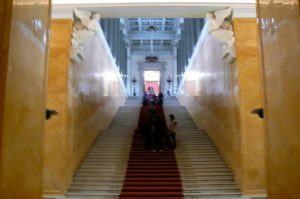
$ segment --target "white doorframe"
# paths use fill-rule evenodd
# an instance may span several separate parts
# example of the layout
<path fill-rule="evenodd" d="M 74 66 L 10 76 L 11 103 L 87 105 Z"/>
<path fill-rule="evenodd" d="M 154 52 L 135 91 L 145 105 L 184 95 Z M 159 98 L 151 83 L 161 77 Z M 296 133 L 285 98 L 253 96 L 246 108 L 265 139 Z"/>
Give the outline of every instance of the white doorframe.
<path fill-rule="evenodd" d="M 156 71 L 160 71 L 160 90 L 163 91 L 164 91 L 165 86 L 164 82 L 164 74 L 166 69 L 165 68 L 166 62 L 158 62 L 154 63 L 142 62 L 138 62 L 138 63 L 140 67 L 138 68 L 139 72 L 140 84 L 139 82 L 140 89 L 140 93 L 138 95 L 142 96 L 144 91 L 144 71 L 148 71 L 151 70 Z"/>

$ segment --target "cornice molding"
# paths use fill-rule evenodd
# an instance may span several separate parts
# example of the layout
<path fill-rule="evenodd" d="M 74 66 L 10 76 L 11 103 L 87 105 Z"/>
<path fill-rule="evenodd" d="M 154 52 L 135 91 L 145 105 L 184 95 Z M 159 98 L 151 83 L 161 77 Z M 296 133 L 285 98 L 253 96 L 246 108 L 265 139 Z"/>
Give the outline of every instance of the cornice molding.
<path fill-rule="evenodd" d="M 86 3 L 74 4 L 70 3 L 66 4 L 59 4 L 54 2 L 52 5 L 52 18 L 60 18 L 58 19 L 67 18 L 72 19 L 73 9 L 77 8 L 89 10 L 96 12 L 100 12 L 101 18 L 124 17 L 127 17 L 122 14 L 124 13 L 128 13 L 128 17 L 142 17 L 140 13 L 144 13 L 148 16 L 152 15 L 154 16 L 166 14 L 170 16 L 176 17 L 176 15 L 181 15 L 179 17 L 204 17 L 207 12 L 225 8 L 228 7 L 232 7 L 234 11 L 234 17 L 245 18 L 256 18 L 256 7 L 255 3 L 219 3 L 208 1 L 202 2 L 180 2 L 164 3 L 166 2 L 158 3 L 104 3 Z M 104 11 L 108 9 L 114 10 L 111 12 Z M 168 12 L 163 12 L 168 8 Z M 196 11 L 199 9 L 199 12 Z"/>
<path fill-rule="evenodd" d="M 184 1 L 180 0 L 53 0 L 51 1 L 55 4 L 72 4 L 76 3 L 77 4 L 96 4 L 94 3 L 101 4 L 116 4 L 121 3 L 130 4 L 141 3 L 169 3 L 167 4 L 174 3 L 181 3 Z M 225 3 L 241 3 L 239 4 L 248 3 L 256 3 L 256 0 L 187 0 L 183 2 L 186 3 L 218 3 L 216 4 Z"/>

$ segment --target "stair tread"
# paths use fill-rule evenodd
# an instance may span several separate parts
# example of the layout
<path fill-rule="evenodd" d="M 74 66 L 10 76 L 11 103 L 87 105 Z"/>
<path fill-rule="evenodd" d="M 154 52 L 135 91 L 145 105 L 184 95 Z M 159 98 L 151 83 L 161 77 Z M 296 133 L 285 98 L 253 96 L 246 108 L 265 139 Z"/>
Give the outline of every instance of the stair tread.
<path fill-rule="evenodd" d="M 199 198 L 208 199 L 212 198 L 229 199 L 241 199 L 240 192 L 233 178 L 233 174 L 228 168 L 207 134 L 202 129 L 198 129 L 190 115 L 185 107 L 180 106 L 176 98 L 172 98 L 166 97 L 166 105 L 168 105 L 168 99 L 171 106 L 164 106 L 165 114 L 173 113 L 180 122 L 177 132 L 178 145 L 176 151 L 170 150 L 162 152 L 153 152 L 144 150 L 144 145 L 141 134 L 134 134 L 140 111 L 140 99 L 136 98 L 131 98 L 127 101 L 125 106 L 120 107 L 108 129 L 103 131 L 94 142 L 89 152 L 76 172 L 74 176 L 74 180 L 67 194 L 67 199 L 94 199 L 98 198 L 109 199 L 116 198 L 127 199 L 139 199 L 143 198 L 148 199 L 154 198 L 169 199 L 180 199 L 184 197 L 186 199 Z"/>

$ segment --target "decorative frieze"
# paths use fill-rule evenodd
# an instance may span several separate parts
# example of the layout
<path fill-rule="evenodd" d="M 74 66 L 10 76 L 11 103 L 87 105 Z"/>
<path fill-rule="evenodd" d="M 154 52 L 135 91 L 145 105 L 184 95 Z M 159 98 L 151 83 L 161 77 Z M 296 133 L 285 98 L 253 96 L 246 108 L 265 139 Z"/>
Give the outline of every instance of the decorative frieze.
<path fill-rule="evenodd" d="M 236 57 L 235 46 L 235 39 L 233 29 L 233 10 L 232 8 L 228 8 L 226 9 L 220 10 L 213 12 L 207 13 L 208 25 L 208 32 L 215 38 L 220 41 L 224 43 L 223 50 L 222 58 L 226 60 L 226 61 L 230 63 L 234 62 Z"/>
<path fill-rule="evenodd" d="M 74 23 L 73 27 L 72 38 L 71 61 L 75 64 L 77 64 L 81 62 L 81 60 L 85 59 L 85 56 L 83 46 L 86 41 L 91 37 L 95 35 L 98 35 L 101 30 L 100 23 L 99 25 L 100 16 L 99 14 L 84 10 L 80 10 L 75 8 L 73 12 L 73 17 Z"/>

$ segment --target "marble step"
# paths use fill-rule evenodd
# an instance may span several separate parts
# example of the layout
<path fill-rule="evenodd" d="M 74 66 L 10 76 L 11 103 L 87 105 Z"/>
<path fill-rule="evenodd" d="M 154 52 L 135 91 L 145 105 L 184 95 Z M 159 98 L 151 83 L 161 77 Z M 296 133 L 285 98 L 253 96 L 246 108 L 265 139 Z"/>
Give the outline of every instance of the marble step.
<path fill-rule="evenodd" d="M 244 199 L 240 196 L 186 196 L 185 194 L 184 199 Z"/>
<path fill-rule="evenodd" d="M 121 186 L 122 188 L 123 184 L 123 181 L 110 181 L 112 182 L 107 181 L 101 182 L 102 183 L 91 181 L 93 182 L 87 182 L 77 181 L 79 182 L 74 182 L 71 187 L 95 187 L 93 186 L 102 187 L 108 187 Z"/>
<path fill-rule="evenodd" d="M 202 198 L 204 199 L 215 198 L 242 199 L 238 188 L 233 178 L 233 174 L 232 173 L 225 164 L 214 145 L 207 134 L 202 129 L 198 129 L 187 111 L 186 107 L 165 107 L 166 114 L 173 113 L 180 124 L 178 127 L 176 135 L 177 143 L 176 155 L 179 169 L 181 174 L 182 184 L 184 191 L 184 198 Z"/>
<path fill-rule="evenodd" d="M 116 191 L 118 192 L 124 187 L 120 186 L 108 186 L 94 187 L 88 186 L 90 187 L 73 187 L 69 189 L 69 193 L 74 193 L 78 192 L 82 193 L 87 192 L 116 192 Z"/>
<path fill-rule="evenodd" d="M 107 166 L 107 168 L 115 169 L 126 168 L 127 166 L 127 164 L 119 165 L 109 164 L 98 166 L 100 165 L 94 165 L 84 164 L 86 165 L 81 165 L 80 169 L 97 169 L 97 168 Z"/>
<path fill-rule="evenodd" d="M 124 153 L 111 153 L 111 156 L 106 156 L 99 154 L 93 154 L 86 157 L 85 158 L 84 160 L 89 161 L 102 160 L 106 161 L 113 160 L 124 160 L 124 161 L 128 159 L 128 157 L 124 157 L 124 156 L 128 156 L 129 152 L 128 153 L 122 152 Z"/>
<path fill-rule="evenodd" d="M 217 197 L 221 196 L 222 197 L 226 196 L 229 197 L 241 197 L 241 194 L 237 192 L 221 192 L 217 193 L 213 192 L 184 192 L 184 196 L 204 196 Z"/>
<path fill-rule="evenodd" d="M 218 192 L 216 193 L 225 192 L 232 192 L 239 193 L 239 191 L 238 187 L 231 186 L 233 187 L 208 187 L 210 188 L 204 187 L 185 187 L 184 190 L 186 192 L 211 192 L 209 193 Z"/>
<path fill-rule="evenodd" d="M 121 184 L 117 184 L 111 185 L 109 184 L 105 185 L 93 184 L 95 185 L 91 184 L 90 185 L 82 184 L 73 184 L 73 185 L 70 189 L 70 190 L 73 189 L 109 189 L 113 188 L 114 189 L 121 188 L 124 186 Z"/>
<path fill-rule="evenodd" d="M 217 168 L 211 167 L 195 168 L 187 167 L 187 169 L 181 169 L 180 171 L 184 173 L 197 172 L 232 172 L 226 167 L 215 167 Z"/>
<path fill-rule="evenodd" d="M 112 168 L 125 168 L 127 165 L 127 163 L 111 163 L 109 162 L 96 164 L 92 164 L 86 163 L 84 162 L 81 167 L 82 168 L 94 168 L 105 167 L 105 166 L 109 168 L 109 167 Z"/>
<path fill-rule="evenodd" d="M 191 184 L 191 185 L 183 187 L 184 190 L 238 190 L 238 187 L 234 185 L 230 184 L 214 185 L 201 185 L 201 187 L 198 186 L 200 185 Z M 87 184 L 89 185 L 83 184 L 75 184 L 69 189 L 72 190 L 91 189 L 98 190 L 96 189 L 104 190 L 113 189 L 115 190 L 120 189 L 123 187 L 122 184 L 117 185 L 113 185 L 105 184 L 107 185 L 91 184 Z"/>
<path fill-rule="evenodd" d="M 120 177 L 124 177 L 125 173 L 126 172 L 110 172 L 112 173 L 108 172 L 92 172 L 94 173 L 90 172 L 91 173 L 85 172 L 79 172 L 74 175 L 74 177 L 75 179 L 85 177 L 114 177 L 118 178 Z"/>
<path fill-rule="evenodd" d="M 181 176 L 182 180 L 182 181 L 191 182 L 191 181 L 196 182 L 211 181 L 228 180 L 233 180 L 233 176 L 228 176 L 224 175 L 226 176 L 202 176 L 198 178 L 196 178 L 192 176 Z M 124 179 L 124 176 L 114 176 L 105 175 L 101 176 L 74 176 L 74 180 L 89 181 L 97 181 L 108 180 L 106 181 L 113 180 L 120 180 Z"/>
<path fill-rule="evenodd" d="M 116 156 L 112 157 L 114 158 L 108 157 L 104 158 L 100 158 L 98 157 L 100 156 L 96 157 L 90 158 L 92 157 L 86 158 L 84 159 L 84 163 L 104 163 L 115 162 L 126 161 L 127 163 L 128 157 L 118 156 Z"/>
<path fill-rule="evenodd" d="M 181 161 L 180 159 L 176 160 L 180 163 L 179 164 L 184 166 L 185 165 L 224 165 L 224 162 L 222 161 L 203 161 L 195 160 L 191 160 L 188 162 L 182 162 L 181 164 L 180 160 Z"/>
<path fill-rule="evenodd" d="M 69 196 L 66 198 L 71 199 L 100 199 L 99 196 Z M 119 195 L 113 195 L 115 196 L 109 195 L 110 196 L 104 195 L 103 196 L 102 194 L 101 199 L 119 199 Z"/>
<path fill-rule="evenodd" d="M 115 178 L 117 179 L 111 178 L 96 179 L 92 180 L 87 179 L 83 179 L 77 178 L 79 179 L 74 180 L 74 185 L 76 180 L 76 184 L 87 184 L 85 185 L 92 184 L 96 184 L 94 183 L 100 184 L 104 184 L 102 185 L 109 184 L 121 184 L 119 183 L 123 184 L 124 180 L 123 178 Z"/>
<path fill-rule="evenodd" d="M 72 194 L 80 192 L 82 193 L 87 192 L 107 192 L 109 190 L 111 192 L 118 192 L 118 193 L 122 190 L 122 186 L 118 187 L 103 186 L 101 187 L 73 187 L 69 189 L 69 193 Z"/>
<path fill-rule="evenodd" d="M 125 167 L 123 168 L 112 168 L 108 167 L 110 168 L 102 168 L 88 169 L 84 169 L 82 168 L 77 171 L 77 173 L 116 173 L 114 172 L 119 173 L 124 173 L 126 172 L 126 168 Z"/>
<path fill-rule="evenodd" d="M 85 196 L 83 197 L 92 196 L 99 196 L 97 197 L 102 196 L 100 197 L 105 196 L 119 196 L 120 192 L 118 191 L 97 191 L 99 192 L 95 191 L 90 191 L 88 192 L 69 192 L 65 195 L 72 197 L 77 196 Z"/>
<path fill-rule="evenodd" d="M 196 171 L 198 172 L 182 171 L 181 169 L 180 173 L 184 175 L 185 177 L 190 176 L 194 176 L 196 179 L 196 177 L 209 176 L 234 176 L 231 174 L 233 173 L 229 171 L 223 172 L 225 171 L 216 172 L 218 171 L 209 171 L 211 172 L 205 171 Z"/>
<path fill-rule="evenodd" d="M 233 183 L 229 184 L 229 183 L 227 184 L 203 184 L 199 186 L 198 184 L 192 184 L 183 186 L 183 189 L 186 190 L 190 189 L 207 190 L 211 189 L 215 190 L 213 189 L 219 189 L 217 190 L 221 189 L 228 190 L 234 189 L 232 190 L 238 190 L 238 187 Z"/>
<path fill-rule="evenodd" d="M 112 161 L 116 160 L 121 161 L 127 161 L 128 159 L 128 157 L 120 156 L 122 155 L 116 156 L 118 155 L 114 156 L 110 156 L 112 157 L 106 156 L 101 156 L 97 155 L 99 156 L 88 156 L 83 160 L 88 161 L 108 161 L 112 160 Z"/>
<path fill-rule="evenodd" d="M 67 199 L 92 199 L 97 198 L 106 199 L 119 198 L 119 194 L 122 188 L 126 171 L 127 163 L 130 151 L 133 133 L 133 131 L 136 127 L 136 123 L 138 119 L 139 111 L 140 107 L 124 106 L 119 108 L 118 112 L 112 121 L 109 128 L 101 133 L 95 141 L 90 149 L 90 151 L 85 158 L 74 176 L 72 184 L 67 195 Z M 134 103 L 134 101 L 127 101 L 126 104 Z"/>
<path fill-rule="evenodd" d="M 209 186 L 225 186 L 223 187 L 230 186 L 236 186 L 235 182 L 233 181 L 226 181 L 218 180 L 204 181 L 200 181 L 186 180 L 185 182 L 184 180 L 183 188 L 195 187 L 196 185 L 199 188 L 204 187 L 202 188 Z"/>
<path fill-rule="evenodd" d="M 128 151 L 117 152 L 119 151 L 111 151 L 110 153 L 106 153 L 106 151 L 102 151 L 100 150 L 98 151 L 94 151 L 89 153 L 88 156 L 89 157 L 110 157 L 108 156 L 116 157 L 128 155 L 130 153 L 128 149 Z"/>

